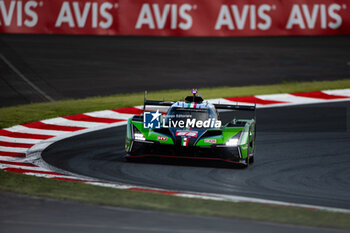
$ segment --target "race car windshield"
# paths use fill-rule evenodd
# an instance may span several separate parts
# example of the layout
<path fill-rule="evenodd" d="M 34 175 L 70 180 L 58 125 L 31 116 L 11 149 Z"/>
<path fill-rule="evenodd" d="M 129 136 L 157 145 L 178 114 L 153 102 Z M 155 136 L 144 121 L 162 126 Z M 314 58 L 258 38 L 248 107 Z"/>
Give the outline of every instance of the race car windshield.
<path fill-rule="evenodd" d="M 175 109 L 170 113 L 172 114 L 168 114 L 172 119 L 173 120 L 182 120 L 193 119 L 205 121 L 206 120 L 209 118 L 209 111 L 206 109 L 183 109 L 177 108 L 179 109 Z"/>

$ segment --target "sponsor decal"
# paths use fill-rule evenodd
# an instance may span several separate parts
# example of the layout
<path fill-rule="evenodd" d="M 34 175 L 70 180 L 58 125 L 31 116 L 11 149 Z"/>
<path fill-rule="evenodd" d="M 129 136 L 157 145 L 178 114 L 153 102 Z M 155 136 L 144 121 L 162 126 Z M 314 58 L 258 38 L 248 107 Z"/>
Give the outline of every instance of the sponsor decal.
<path fill-rule="evenodd" d="M 157 140 L 160 141 L 166 141 L 168 137 L 162 136 L 158 136 Z"/>
<path fill-rule="evenodd" d="M 148 128 L 155 129 L 160 128 L 161 123 L 160 125 L 161 119 L 160 121 L 161 113 L 160 114 L 158 109 L 156 112 L 144 112 L 143 123 L 144 124 L 144 128 Z"/>
<path fill-rule="evenodd" d="M 198 136 L 198 132 L 196 131 L 181 130 L 177 130 L 179 131 L 176 131 L 176 136 L 187 137 L 196 137 Z"/>
<path fill-rule="evenodd" d="M 188 146 L 189 138 L 185 137 L 184 136 L 182 145 L 184 146 Z"/>
<path fill-rule="evenodd" d="M 146 3 L 142 4 L 141 11 L 140 9 L 135 27 L 136 30 L 144 29 L 151 30 L 162 30 L 166 29 L 177 30 L 188 30 L 192 28 L 193 20 L 191 13 L 197 8 L 197 5 L 192 5 L 187 3 L 183 4 L 170 3 L 164 4 L 162 1 L 161 7 L 159 3 Z"/>
<path fill-rule="evenodd" d="M 215 139 L 204 139 L 204 142 L 207 143 L 215 143 L 218 141 Z"/>
<path fill-rule="evenodd" d="M 0 0 L 0 33 L 63 34 L 119 35 L 154 36 L 230 36 L 319 35 L 350 34 L 350 0 L 285 0 L 281 1 L 271 0 L 254 1 L 238 0 L 214 1 L 210 0 L 191 1 L 185 0 L 176 1 L 148 0 L 135 0 L 131 1 L 123 0 L 57 0 L 53 1 L 35 0 Z"/>

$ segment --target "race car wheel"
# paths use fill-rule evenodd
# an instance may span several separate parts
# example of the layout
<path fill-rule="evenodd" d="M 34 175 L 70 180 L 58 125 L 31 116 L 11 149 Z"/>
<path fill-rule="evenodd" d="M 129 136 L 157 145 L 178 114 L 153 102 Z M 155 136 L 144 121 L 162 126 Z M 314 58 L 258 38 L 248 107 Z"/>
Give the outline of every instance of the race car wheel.
<path fill-rule="evenodd" d="M 252 148 L 253 148 L 251 152 L 251 156 L 249 158 L 249 163 L 254 163 L 254 157 L 256 145 L 255 144 L 255 137 L 253 142 L 252 140 L 249 144 L 249 147 Z"/>
<path fill-rule="evenodd" d="M 249 162 L 250 164 L 254 163 L 254 154 L 250 157 L 249 158 Z"/>

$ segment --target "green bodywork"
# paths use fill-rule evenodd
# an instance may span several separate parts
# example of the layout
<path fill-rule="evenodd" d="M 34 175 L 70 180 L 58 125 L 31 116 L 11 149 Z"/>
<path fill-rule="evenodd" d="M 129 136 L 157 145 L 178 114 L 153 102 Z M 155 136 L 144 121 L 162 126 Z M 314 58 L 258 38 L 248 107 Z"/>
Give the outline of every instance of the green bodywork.
<path fill-rule="evenodd" d="M 230 123 L 226 124 L 219 128 L 221 135 L 214 136 L 202 138 L 199 139 L 195 145 L 197 147 L 209 147 L 213 144 L 220 145 L 224 145 L 232 138 L 240 132 L 242 132 L 240 136 L 238 145 L 240 148 L 242 159 L 246 159 L 249 155 L 253 153 L 255 149 L 255 119 L 250 120 L 237 120 L 241 122 L 245 122 L 245 126 L 237 126 L 236 128 L 233 120 L 230 125 Z M 128 121 L 127 128 L 125 147 L 126 153 L 130 152 L 130 147 L 133 139 L 132 136 L 132 130 L 131 128 L 133 124 L 141 134 L 145 137 L 146 141 L 153 141 L 157 142 L 161 144 L 173 145 L 175 144 L 172 138 L 166 135 L 156 132 L 152 129 L 144 128 L 143 126 L 143 122 L 139 121 L 133 121 L 131 117 Z M 217 141 L 215 143 L 209 142 L 205 142 L 205 139 L 214 139 Z M 158 140 L 158 137 L 166 137 L 166 140 Z M 219 129 L 208 129 L 208 131 L 216 131 Z"/>

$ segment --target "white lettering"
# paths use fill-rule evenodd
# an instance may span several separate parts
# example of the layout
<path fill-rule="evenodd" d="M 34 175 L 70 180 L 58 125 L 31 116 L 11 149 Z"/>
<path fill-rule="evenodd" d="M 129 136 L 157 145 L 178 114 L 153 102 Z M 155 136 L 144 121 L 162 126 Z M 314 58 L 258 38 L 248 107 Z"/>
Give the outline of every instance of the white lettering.
<path fill-rule="evenodd" d="M 153 4 L 153 8 L 158 29 L 163 29 L 165 25 L 166 20 L 170 10 L 170 4 L 166 4 L 164 7 L 163 13 L 161 15 L 160 11 L 159 6 L 158 4 Z"/>
<path fill-rule="evenodd" d="M 24 21 L 24 25 L 26 25 L 28 27 L 32 27 L 36 26 L 36 25 L 38 21 L 38 17 L 37 13 L 31 8 L 36 8 L 38 5 L 39 4 L 35 1 L 30 1 L 25 4 L 25 9 L 24 9 L 26 13 L 31 19 L 32 20 L 25 19 Z"/>
<path fill-rule="evenodd" d="M 73 28 L 77 26 L 79 28 L 83 28 L 87 27 L 89 15 L 91 18 L 91 22 L 90 27 L 95 28 L 99 27 L 105 29 L 111 27 L 113 20 L 112 14 L 108 11 L 113 9 L 113 4 L 109 2 L 105 2 L 100 4 L 96 2 L 83 2 L 75 1 L 71 2 L 65 1 L 62 5 L 54 27 L 60 27 L 64 24 L 68 24 L 69 27 Z"/>
<path fill-rule="evenodd" d="M 289 29 L 291 29 L 294 25 L 298 25 L 301 29 L 305 29 L 305 25 L 302 16 L 299 6 L 299 5 L 294 4 L 292 9 L 286 28 Z"/>
<path fill-rule="evenodd" d="M 272 10 L 271 9 L 271 7 L 269 6 L 270 5 L 264 4 L 258 8 L 258 14 L 259 18 L 260 18 L 266 22 L 264 23 L 259 22 L 258 24 L 258 28 L 261 30 L 266 30 L 270 28 L 271 26 L 271 17 L 264 12 Z"/>
<path fill-rule="evenodd" d="M 179 27 L 183 30 L 189 30 L 192 26 L 192 18 L 189 13 L 190 9 L 191 11 L 192 9 L 191 5 L 187 4 L 185 4 L 181 6 L 179 11 L 180 17 L 186 21 L 186 23 L 182 22 L 179 23 Z"/>
<path fill-rule="evenodd" d="M 17 3 L 17 26 L 20 26 L 18 27 L 22 26 L 22 3 L 23 2 L 19 1 Z"/>
<path fill-rule="evenodd" d="M 312 11 L 312 16 L 310 16 L 310 13 L 307 5 L 305 4 L 302 5 L 303 12 L 305 16 L 306 22 L 309 29 L 314 29 L 317 17 L 319 6 L 318 4 L 315 4 Z"/>
<path fill-rule="evenodd" d="M 178 126 L 181 128 L 183 128 L 185 124 L 186 123 L 182 120 L 180 120 Z"/>
<path fill-rule="evenodd" d="M 341 8 L 341 6 L 337 4 L 331 4 L 329 8 L 328 9 L 328 13 L 330 17 L 331 18 L 335 20 L 335 22 L 329 22 L 328 26 L 332 29 L 336 29 L 340 27 L 342 23 L 342 19 L 338 13 L 335 11 L 339 11 Z"/>
<path fill-rule="evenodd" d="M 234 17 L 237 28 L 241 30 L 244 29 L 245 24 L 248 13 L 249 7 L 249 5 L 244 5 L 242 14 L 239 13 L 237 5 L 232 5 L 231 8 L 232 8 L 232 12 Z"/>
<path fill-rule="evenodd" d="M 55 27 L 59 27 L 64 23 L 68 23 L 70 28 L 75 26 L 71 10 L 69 4 L 69 2 L 63 2 L 61 9 L 59 13 L 59 15 L 56 22 Z"/>
<path fill-rule="evenodd" d="M 326 28 L 326 19 L 327 21 L 326 14 L 326 6 L 323 4 L 321 4 L 321 28 L 324 29 Z"/>
<path fill-rule="evenodd" d="M 171 29 L 176 29 L 177 27 L 177 6 L 176 4 L 172 4 L 171 13 Z"/>
<path fill-rule="evenodd" d="M 222 26 L 226 26 L 229 28 L 227 29 L 233 30 L 234 28 L 234 27 L 231 16 L 229 10 L 228 6 L 226 5 L 222 5 L 220 10 L 218 18 L 215 26 L 215 30 L 221 30 Z"/>
<path fill-rule="evenodd" d="M 0 5 L 1 13 L 2 14 L 5 25 L 6 26 L 10 26 L 12 19 L 16 3 L 16 1 L 11 1 L 10 4 L 8 11 L 6 9 L 5 3 L 4 1 L 0 1 Z"/>
<path fill-rule="evenodd" d="M 198 128 L 202 128 L 203 125 L 203 121 L 197 121 L 196 124 L 197 129 Z"/>
<path fill-rule="evenodd" d="M 136 29 L 141 29 L 144 24 L 149 26 L 150 29 L 154 29 L 155 27 L 154 22 L 152 16 L 151 10 L 149 4 L 145 3 L 147 4 L 143 4 L 142 8 L 137 21 L 136 25 Z"/>
<path fill-rule="evenodd" d="M 253 30 L 257 29 L 256 28 L 256 7 L 255 5 L 251 5 L 250 8 L 250 28 Z"/>
<path fill-rule="evenodd" d="M 111 3 L 107 2 L 106 2 L 101 5 L 100 10 L 101 17 L 105 19 L 107 21 L 101 21 L 99 24 L 100 27 L 105 29 L 111 27 L 111 26 L 113 22 L 113 18 L 111 14 L 106 10 L 109 9 L 109 10 L 113 8 L 113 5 Z"/>
<path fill-rule="evenodd" d="M 73 7 L 75 15 L 77 22 L 78 27 L 83 28 L 85 25 L 88 14 L 90 9 L 91 4 L 92 3 L 88 2 L 84 5 L 83 12 L 82 14 L 81 14 L 78 2 L 73 2 Z"/>
<path fill-rule="evenodd" d="M 186 126 L 189 127 L 194 128 L 195 126 L 196 119 L 187 119 Z"/>
<path fill-rule="evenodd" d="M 95 1 L 95 3 L 92 3 L 92 28 L 97 28 L 98 15 L 97 12 L 98 5 Z"/>
<path fill-rule="evenodd" d="M 209 119 L 203 122 L 203 127 L 205 128 L 209 128 L 210 127 L 211 119 Z"/>

